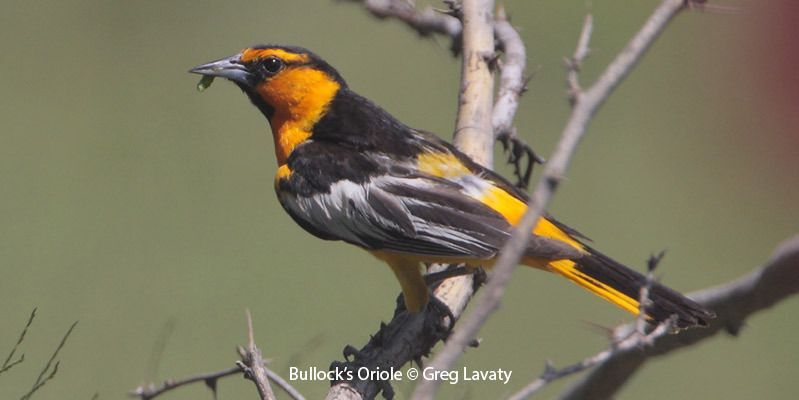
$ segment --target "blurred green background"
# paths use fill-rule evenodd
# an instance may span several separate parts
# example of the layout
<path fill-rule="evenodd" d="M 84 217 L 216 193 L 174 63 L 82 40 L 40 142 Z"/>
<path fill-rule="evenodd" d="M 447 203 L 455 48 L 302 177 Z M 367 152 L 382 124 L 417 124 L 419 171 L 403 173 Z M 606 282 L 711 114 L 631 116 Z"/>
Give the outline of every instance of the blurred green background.
<path fill-rule="evenodd" d="M 382 321 L 390 318 L 398 288 L 389 270 L 364 252 L 346 245 L 314 239 L 294 224 L 278 205 L 271 186 L 275 168 L 270 131 L 265 121 L 235 86 L 220 81 L 202 95 L 195 90 L 196 78 L 185 70 L 257 43 L 299 44 L 314 50 L 338 68 L 354 89 L 376 101 L 408 124 L 451 137 L 460 63 L 448 53 L 446 40 L 421 38 L 398 22 L 377 20 L 350 2 L 268 1 L 5 1 L 0 18 L 2 55 L 0 114 L 0 356 L 10 349 L 33 306 L 40 314 L 22 348 L 26 361 L 0 377 L 0 399 L 15 399 L 26 391 L 71 321 L 81 321 L 62 354 L 59 374 L 37 394 L 36 399 L 120 399 L 140 383 L 225 368 L 235 361 L 234 345 L 246 342 L 245 307 L 253 311 L 257 340 L 276 371 L 286 373 L 289 366 L 327 368 L 347 343 L 361 347 Z M 669 249 L 661 270 L 664 282 L 684 292 L 735 279 L 766 260 L 775 245 L 799 228 L 799 141 L 787 118 L 796 107 L 774 107 L 777 89 L 759 84 L 763 47 L 775 45 L 758 36 L 768 21 L 759 8 L 738 2 L 744 9 L 737 14 L 699 13 L 682 14 L 597 116 L 551 209 L 555 215 L 589 235 L 604 252 L 641 269 L 649 252 Z M 461 360 L 473 369 L 501 368 L 514 371 L 511 384 L 445 384 L 442 398 L 493 398 L 513 392 L 540 373 L 547 358 L 561 366 L 603 349 L 607 341 L 591 324 L 610 326 L 630 319 L 626 314 L 552 275 L 519 269 L 501 309 L 482 331 L 483 345 Z M 797 388 L 799 305 L 795 298 L 751 319 L 739 338 L 721 337 L 646 365 L 618 398 L 794 398 Z M 582 82 L 590 82 L 639 27 L 658 2 L 554 1 L 504 1 L 529 50 L 529 71 L 535 75 L 516 119 L 520 132 L 544 157 L 550 152 L 568 116 L 562 59 L 573 51 L 584 14 L 590 10 L 596 18 L 592 57 L 585 64 Z M 253 386 L 239 378 L 220 381 L 220 399 L 256 398 Z M 170 394 L 163 399 L 211 399 L 199 384 Z M 326 382 L 295 383 L 310 399 L 323 396 Z M 551 397 L 565 385 L 559 382 L 539 397 Z M 768 65 L 779 60 L 780 49 L 768 52 Z M 400 383 L 395 387 L 402 398 L 412 387 Z"/>

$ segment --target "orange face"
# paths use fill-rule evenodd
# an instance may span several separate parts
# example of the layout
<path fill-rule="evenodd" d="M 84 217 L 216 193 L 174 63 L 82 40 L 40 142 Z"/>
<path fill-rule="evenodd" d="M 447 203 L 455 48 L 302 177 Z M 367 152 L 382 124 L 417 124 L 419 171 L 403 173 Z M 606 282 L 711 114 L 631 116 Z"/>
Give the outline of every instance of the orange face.
<path fill-rule="evenodd" d="M 240 62 L 253 71 L 259 78 L 254 88 L 255 93 L 273 110 L 270 120 L 274 138 L 276 155 L 279 165 L 284 164 L 293 149 L 311 136 L 313 126 L 324 114 L 341 85 L 336 79 L 327 72 L 318 68 L 308 54 L 294 52 L 280 48 L 248 48 L 241 52 Z"/>

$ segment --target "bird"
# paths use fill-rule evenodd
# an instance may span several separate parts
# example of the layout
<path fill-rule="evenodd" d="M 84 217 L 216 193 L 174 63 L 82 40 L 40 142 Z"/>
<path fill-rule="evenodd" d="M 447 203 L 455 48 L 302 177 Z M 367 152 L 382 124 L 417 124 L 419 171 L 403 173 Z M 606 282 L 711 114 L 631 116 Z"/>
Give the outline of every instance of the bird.
<path fill-rule="evenodd" d="M 208 87 L 214 78 L 223 78 L 237 85 L 270 123 L 277 165 L 274 187 L 281 206 L 300 227 L 320 239 L 345 242 L 363 248 L 390 267 L 400 284 L 406 309 L 413 314 L 424 310 L 430 299 L 421 268 L 424 263 L 461 263 L 470 268 L 490 268 L 528 207 L 528 195 L 497 173 L 478 164 L 448 142 L 431 133 L 407 126 L 375 103 L 353 91 L 334 67 L 312 52 L 302 47 L 278 45 L 251 46 L 235 54 L 188 70 L 203 77 L 198 88 Z M 636 316 L 640 311 L 639 294 L 642 287 L 650 283 L 649 302 L 644 311 L 647 322 L 676 321 L 676 329 L 707 325 L 715 314 L 700 304 L 595 250 L 580 233 L 546 214 L 537 221 L 521 259 L 523 265 L 558 274 Z"/>

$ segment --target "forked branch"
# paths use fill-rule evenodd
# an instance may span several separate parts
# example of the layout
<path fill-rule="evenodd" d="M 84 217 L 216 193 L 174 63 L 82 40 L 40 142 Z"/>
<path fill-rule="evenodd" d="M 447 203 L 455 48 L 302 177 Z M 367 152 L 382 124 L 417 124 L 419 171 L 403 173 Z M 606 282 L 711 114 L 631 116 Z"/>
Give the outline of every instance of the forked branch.
<path fill-rule="evenodd" d="M 445 346 L 432 361 L 429 366 L 442 372 L 451 368 L 491 315 L 497 310 L 513 271 L 518 263 L 530 237 L 529 233 L 542 215 L 565 173 L 572 157 L 593 116 L 613 91 L 628 74 L 668 24 L 686 5 L 686 0 L 664 0 L 625 48 L 608 66 L 592 86 L 578 95 L 568 122 L 562 133 L 561 138 L 554 152 L 544 168 L 543 174 L 532 195 L 528 210 L 515 228 L 512 237 L 503 248 L 493 270 L 493 274 L 476 306 L 466 319 L 461 322 Z M 428 399 L 432 398 L 440 382 L 433 380 L 420 382 L 414 398 L 421 399 Z"/>

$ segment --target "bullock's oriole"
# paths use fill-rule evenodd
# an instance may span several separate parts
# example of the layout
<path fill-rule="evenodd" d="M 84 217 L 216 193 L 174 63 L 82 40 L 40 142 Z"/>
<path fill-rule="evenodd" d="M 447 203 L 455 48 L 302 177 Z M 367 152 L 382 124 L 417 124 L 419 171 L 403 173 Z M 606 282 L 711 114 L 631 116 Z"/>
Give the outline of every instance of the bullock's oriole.
<path fill-rule="evenodd" d="M 303 229 L 322 239 L 344 241 L 365 249 L 390 266 L 399 281 L 407 308 L 414 313 L 420 311 L 428 303 L 428 291 L 420 270 L 421 262 L 463 263 L 490 268 L 511 231 L 526 210 L 527 196 L 499 175 L 477 164 L 453 146 L 430 133 L 408 127 L 374 103 L 351 90 L 337 71 L 318 56 L 303 48 L 271 45 L 247 48 L 238 54 L 196 67 L 189 71 L 209 77 L 223 77 L 238 85 L 270 122 L 278 166 L 274 184 L 280 204 Z M 559 274 L 628 311 L 637 315 L 639 292 L 645 277 L 587 246 L 575 231 L 545 215 L 534 228 L 522 264 Z M 652 287 L 647 315 L 652 321 L 663 321 L 676 313 L 678 327 L 705 326 L 714 313 L 673 290 L 657 283 Z"/>

